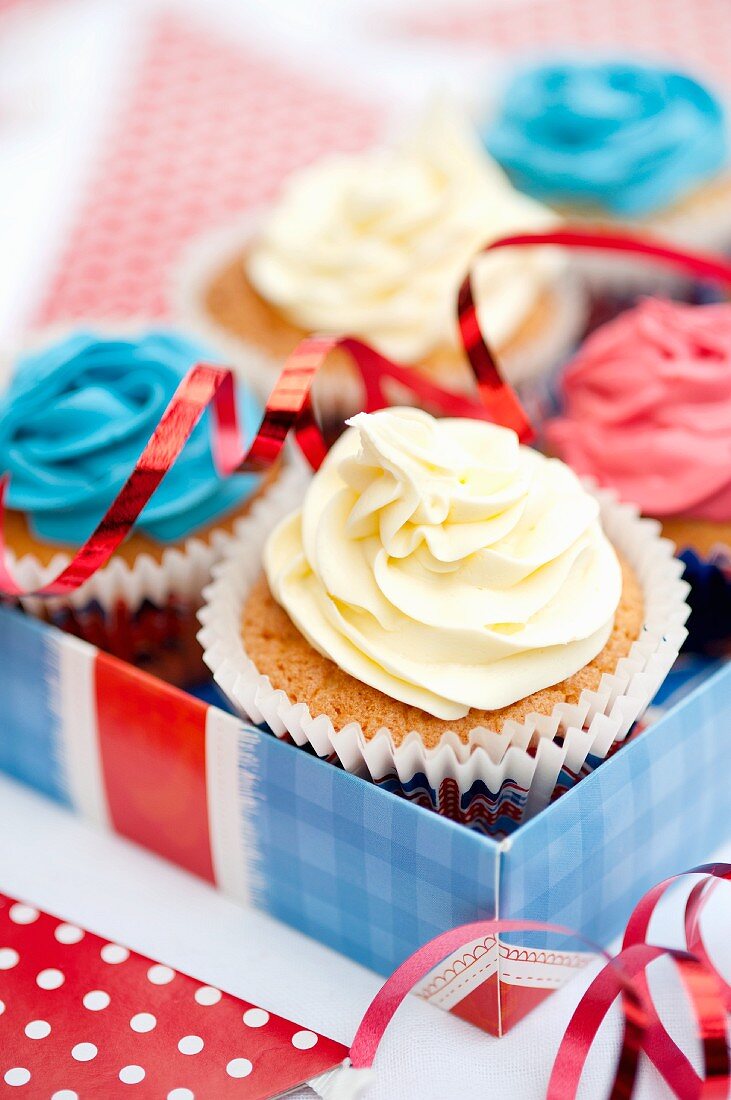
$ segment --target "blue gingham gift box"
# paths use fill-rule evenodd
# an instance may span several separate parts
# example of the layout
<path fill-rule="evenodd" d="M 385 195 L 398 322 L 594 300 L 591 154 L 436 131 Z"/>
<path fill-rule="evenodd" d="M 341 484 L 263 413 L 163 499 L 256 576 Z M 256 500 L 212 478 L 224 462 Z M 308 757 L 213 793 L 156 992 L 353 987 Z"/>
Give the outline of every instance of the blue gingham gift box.
<path fill-rule="evenodd" d="M 527 918 L 565 924 L 604 945 L 618 934 L 640 895 L 658 880 L 703 860 L 731 834 L 728 798 L 731 709 L 731 665 L 681 659 L 653 709 L 651 725 L 632 736 L 611 758 L 501 842 L 475 832 L 275 737 L 12 609 L 0 609 L 1 770 L 61 803 L 204 876 L 242 902 L 256 906 L 384 975 L 426 940 L 456 924 L 484 918 Z M 482 978 L 479 1023 L 502 1032 L 537 1000 L 527 998 L 526 967 L 550 991 L 584 961 L 572 943 L 534 945 L 531 952 L 517 952 L 509 943 L 479 944 L 463 958 Z M 448 969 L 424 987 L 424 997 L 472 1020 L 476 1011 Z M 485 989 L 495 988 L 494 1012 L 486 1011 Z M 181 796 L 174 800 L 159 796 L 167 788 Z"/>

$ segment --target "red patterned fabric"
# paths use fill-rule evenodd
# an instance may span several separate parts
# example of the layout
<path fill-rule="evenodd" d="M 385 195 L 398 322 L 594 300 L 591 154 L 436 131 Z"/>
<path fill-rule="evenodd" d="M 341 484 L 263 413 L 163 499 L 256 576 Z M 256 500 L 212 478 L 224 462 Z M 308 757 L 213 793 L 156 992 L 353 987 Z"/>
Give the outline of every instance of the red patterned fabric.
<path fill-rule="evenodd" d="M 156 18 L 129 97 L 108 143 L 37 321 L 42 324 L 83 317 L 164 316 L 170 270 L 183 244 L 192 236 L 249 207 L 271 198 L 285 174 L 331 149 L 355 150 L 374 140 L 376 112 L 341 91 L 255 54 L 244 46 L 223 42 L 170 16 Z"/>
<path fill-rule="evenodd" d="M 705 76 L 726 84 L 731 81 L 731 71 L 728 64 L 728 44 L 731 39 L 731 4 L 726 0 L 607 0 L 595 3 L 584 0 L 511 0 L 459 0 L 456 4 L 443 3 L 441 7 L 395 22 L 403 32 L 474 46 L 482 43 L 492 52 L 513 52 L 521 54 L 543 47 L 564 51 L 581 46 L 588 46 L 606 53 L 618 48 L 650 55 L 670 55 L 687 66 L 700 69 Z"/>

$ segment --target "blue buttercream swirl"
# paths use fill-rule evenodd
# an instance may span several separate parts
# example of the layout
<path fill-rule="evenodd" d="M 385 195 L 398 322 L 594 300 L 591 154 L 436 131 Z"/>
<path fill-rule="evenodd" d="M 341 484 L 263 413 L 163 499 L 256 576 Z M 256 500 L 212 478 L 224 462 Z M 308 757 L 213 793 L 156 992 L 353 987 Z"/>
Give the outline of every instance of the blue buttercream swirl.
<path fill-rule="evenodd" d="M 166 330 L 152 330 L 133 337 L 110 338 L 82 331 L 20 360 L 7 390 L 0 398 L 0 472 L 10 473 L 8 507 L 25 513 L 34 534 L 45 541 L 78 546 L 85 541 L 125 482 L 185 372 L 197 361 L 212 361 L 211 353 L 190 340 Z M 253 493 L 259 478 L 250 474 L 222 478 L 217 473 L 210 453 L 211 415 L 206 411 L 179 456 L 142 512 L 136 526 L 163 544 L 178 541 L 240 505 Z M 247 440 L 252 438 L 260 423 L 261 407 L 242 385 L 236 393 L 240 418 Z"/>
<path fill-rule="evenodd" d="M 712 93 L 686 74 L 653 66 L 616 61 L 591 62 L 557 61 L 525 70 L 514 78 L 507 90 L 500 115 L 485 136 L 486 146 L 520 190 L 546 201 L 597 206 L 618 216 L 641 216 L 665 207 L 721 168 L 727 158 L 724 109 Z"/>

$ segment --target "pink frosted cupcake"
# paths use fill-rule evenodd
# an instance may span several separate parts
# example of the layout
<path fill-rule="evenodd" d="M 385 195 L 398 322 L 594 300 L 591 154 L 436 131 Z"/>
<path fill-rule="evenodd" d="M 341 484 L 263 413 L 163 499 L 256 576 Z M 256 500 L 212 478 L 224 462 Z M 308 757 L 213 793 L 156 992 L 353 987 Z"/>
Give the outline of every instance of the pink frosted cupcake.
<path fill-rule="evenodd" d="M 649 298 L 598 330 L 587 340 L 561 379 L 563 414 L 546 426 L 547 446 L 581 474 L 590 476 L 662 523 L 663 533 L 674 541 L 687 564 L 687 574 L 694 587 L 691 635 L 696 642 L 723 646 L 731 636 L 730 570 L 731 552 L 731 304 L 689 305 Z"/>

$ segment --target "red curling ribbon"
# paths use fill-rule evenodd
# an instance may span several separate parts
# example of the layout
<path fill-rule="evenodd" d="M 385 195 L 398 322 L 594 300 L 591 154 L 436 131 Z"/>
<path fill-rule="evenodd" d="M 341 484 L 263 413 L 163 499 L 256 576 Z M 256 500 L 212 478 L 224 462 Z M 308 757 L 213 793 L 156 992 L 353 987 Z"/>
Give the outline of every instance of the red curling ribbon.
<path fill-rule="evenodd" d="M 487 419 L 513 428 L 524 442 L 533 436 L 531 425 L 513 389 L 503 380 L 495 359 L 482 334 L 472 292 L 472 279 L 469 271 L 458 294 L 458 322 L 464 349 L 476 378 L 479 401 L 440 388 L 407 367 L 395 364 L 366 344 L 351 337 L 313 336 L 302 341 L 289 357 L 267 403 L 262 423 L 248 451 L 244 449 L 238 425 L 233 374 L 224 368 L 198 363 L 183 379 L 128 479 L 93 533 L 56 578 L 36 590 L 26 590 L 16 582 L 6 562 L 3 520 L 8 477 L 0 478 L 0 593 L 7 596 L 62 596 L 80 587 L 95 571 L 104 566 L 127 535 L 172 463 L 176 460 L 206 407 L 212 405 L 214 424 L 212 447 L 217 467 L 224 476 L 239 471 L 260 471 L 273 465 L 291 431 L 314 470 L 319 467 L 328 449 L 313 411 L 310 392 L 314 376 L 331 351 L 338 347 L 350 354 L 364 382 L 368 412 L 388 405 L 382 384 L 387 377 L 403 385 L 426 404 L 434 405 L 443 413 Z M 640 253 L 681 268 L 698 277 L 716 279 L 731 285 L 731 265 L 715 257 L 683 251 L 637 235 L 602 230 L 564 228 L 552 231 L 512 235 L 490 243 L 482 253 L 505 247 L 551 245 Z"/>
<path fill-rule="evenodd" d="M 684 926 L 688 948 L 692 953 L 703 960 L 706 965 L 714 969 L 717 977 L 722 986 L 724 998 L 727 1010 L 731 1014 L 731 986 L 714 966 L 703 941 L 700 926 L 700 913 L 721 880 L 731 881 L 731 868 L 727 868 L 723 874 L 717 877 L 715 872 L 708 872 L 713 876 L 695 885 L 689 896 L 686 907 Z"/>
<path fill-rule="evenodd" d="M 471 940 L 504 933 L 527 932 L 548 932 L 578 939 L 594 952 L 607 958 L 607 964 L 585 995 L 566 1033 L 549 1084 L 547 1100 L 573 1100 L 596 1029 L 611 1005 L 623 993 L 631 1009 L 625 1006 L 622 1048 L 611 1097 L 630 1096 L 635 1078 L 650 1006 L 645 994 L 638 991 L 632 979 L 633 973 L 608 955 L 603 949 L 564 926 L 524 920 L 487 920 L 462 925 L 439 935 L 425 944 L 401 964 L 381 988 L 364 1015 L 350 1049 L 350 1061 L 354 1068 L 370 1068 L 385 1030 L 399 1006 L 415 985 L 446 957 Z M 636 957 L 646 965 L 663 952 L 657 948 L 645 948 L 644 955 L 633 949 Z"/>
<path fill-rule="evenodd" d="M 445 414 L 483 419 L 509 427 L 507 421 L 501 418 L 501 400 L 493 400 L 489 394 L 478 388 L 478 397 L 474 398 L 441 388 L 410 367 L 395 363 L 378 352 L 371 346 L 351 337 L 346 337 L 336 342 L 357 361 L 364 387 L 365 409 L 370 412 L 386 407 L 390 404 L 384 388 L 384 380 L 391 379 L 410 391 L 426 406 L 431 406 Z M 506 383 L 500 383 L 504 388 L 508 388 Z"/>
<path fill-rule="evenodd" d="M 731 864 L 705 864 L 664 880 L 649 891 L 640 901 L 631 915 L 623 939 L 623 949 L 646 940 L 651 919 L 661 898 L 672 885 L 688 875 L 703 875 L 704 879 L 693 887 L 686 904 L 684 922 L 687 951 L 702 964 L 707 974 L 711 974 L 726 1011 L 731 1011 L 731 988 L 714 965 L 704 945 L 700 930 L 700 914 L 712 890 L 722 881 L 731 881 Z M 684 1097 L 715 1095 L 712 1091 L 701 1092 L 703 1083 L 687 1058 L 668 1035 L 651 1003 L 646 1050 L 649 1057 L 668 1084 Z M 701 1029 L 700 1035 L 707 1064 L 716 1067 L 713 1075 L 707 1071 L 707 1077 L 720 1077 L 722 1082 L 718 1095 L 725 1096 L 727 1085 L 722 1083 L 729 1071 L 725 1013 L 720 1022 L 710 1019 Z M 644 992 L 649 996 L 646 980 L 642 975 L 639 980 L 644 984 Z M 689 979 L 681 972 L 687 989 Z"/>
<path fill-rule="evenodd" d="M 555 230 L 510 235 L 499 239 L 484 248 L 484 252 L 505 247 L 545 245 L 554 245 L 573 248 L 635 254 L 661 261 L 700 279 L 717 281 L 731 285 L 731 264 L 720 257 L 712 254 L 681 249 L 653 237 L 626 231 L 613 231 L 600 226 L 574 227 L 566 226 Z"/>
<path fill-rule="evenodd" d="M 496 360 L 482 334 L 473 293 L 472 276 L 472 264 L 459 289 L 457 304 L 458 324 L 463 347 L 476 379 L 479 393 L 486 406 L 494 409 L 494 421 L 514 430 L 522 443 L 529 443 L 534 437 L 532 425 L 515 392 L 503 379 Z M 500 246 L 502 242 L 496 242 L 481 250 L 485 252 Z"/>
<path fill-rule="evenodd" d="M 636 1030 L 624 1038 L 611 1096 L 630 1097 L 636 1073 L 638 1052 L 642 1049 L 661 1071 L 671 1088 L 681 1097 L 725 1096 L 729 1081 L 729 1068 L 726 1044 L 726 1014 L 719 982 L 702 961 L 685 952 L 638 943 L 622 950 L 611 962 L 622 968 L 632 985 L 635 998 L 629 998 L 626 987 L 620 990 L 608 980 L 611 964 L 606 966 L 592 982 L 575 1011 L 558 1051 L 548 1093 L 549 1100 L 575 1096 L 583 1068 L 599 1027 L 618 994 L 622 994 L 625 1019 L 637 1020 L 637 1003 L 645 1005 L 641 1029 L 641 1042 L 636 1050 L 633 1044 Z M 703 1051 L 705 1081 L 697 1075 L 686 1058 L 665 1033 L 650 997 L 645 971 L 650 963 L 664 956 L 671 958 L 677 967 L 695 1013 Z M 660 1056 L 657 1045 L 661 1032 L 674 1049 Z"/>
<path fill-rule="evenodd" d="M 145 505 L 180 452 L 203 412 L 218 390 L 226 373 L 223 369 L 199 363 L 189 371 L 181 382 L 128 479 L 95 530 L 57 577 L 37 590 L 29 591 L 18 585 L 7 566 L 4 533 L 4 504 L 8 483 L 7 475 L 0 482 L 0 588 L 4 594 L 18 597 L 27 595 L 54 596 L 63 595 L 79 587 L 99 568 L 107 562 L 128 533 Z"/>
<path fill-rule="evenodd" d="M 703 951 L 696 955 L 692 950 L 700 941 L 699 915 L 710 888 L 721 879 L 731 880 L 731 865 L 707 864 L 684 873 L 708 876 L 692 891 L 686 907 L 687 951 L 663 948 L 646 943 L 650 920 L 660 898 L 681 875 L 666 880 L 644 895 L 628 922 L 621 952 L 614 958 L 583 937 L 562 926 L 519 920 L 488 920 L 463 925 L 436 936 L 407 959 L 386 982 L 365 1013 L 351 1047 L 350 1058 L 354 1068 L 370 1068 L 386 1028 L 405 996 L 443 959 L 473 939 L 504 933 L 540 931 L 572 936 L 608 961 L 586 990 L 572 1016 L 557 1053 L 548 1086 L 547 1100 L 572 1100 L 576 1096 L 585 1063 L 600 1026 L 617 997 L 622 997 L 623 1037 L 610 1094 L 611 1100 L 626 1100 L 632 1095 L 642 1051 L 658 1066 L 676 1095 L 686 1098 L 726 1098 L 731 1078 L 726 1036 L 728 986 Z M 704 1059 L 704 1079 L 699 1076 L 665 1031 L 650 998 L 645 972 L 651 962 L 666 956 L 674 960 L 695 1013 Z"/>
<path fill-rule="evenodd" d="M 8 477 L 0 478 L 0 592 L 7 596 L 61 596 L 77 589 L 107 562 L 129 532 L 157 487 L 180 453 L 206 408 L 211 406 L 213 418 L 212 447 L 216 467 L 224 477 L 236 472 L 266 470 L 277 460 L 291 432 L 313 469 L 319 469 L 328 449 L 313 409 L 310 392 L 315 375 L 331 352 L 340 347 L 351 356 L 362 377 L 366 394 L 366 406 L 371 412 L 388 404 L 382 385 L 386 377 L 399 382 L 425 401 L 453 414 L 493 420 L 497 406 L 446 391 L 385 358 L 368 345 L 354 338 L 316 335 L 303 340 L 290 355 L 267 401 L 261 426 L 248 449 L 241 437 L 236 407 L 234 374 L 227 368 L 198 363 L 185 375 L 125 484 L 90 537 L 56 578 L 35 590 L 25 589 L 17 583 L 7 564 L 3 532 L 4 506 Z"/>
<path fill-rule="evenodd" d="M 507 247 L 549 245 L 643 255 L 678 268 L 698 278 L 715 280 L 731 285 L 731 265 L 719 257 L 708 254 L 685 251 L 646 236 L 629 232 L 617 232 L 600 227 L 573 228 L 569 226 L 554 230 L 510 235 L 494 241 L 481 249 L 476 256 Z M 459 289 L 457 309 L 459 328 L 463 347 L 475 375 L 480 393 L 488 406 L 493 409 L 495 421 L 515 430 L 522 442 L 530 442 L 534 435 L 531 424 L 514 391 L 504 382 L 496 359 L 482 333 L 473 293 L 472 279 L 474 260 Z"/>
<path fill-rule="evenodd" d="M 302 343 L 287 362 L 266 406 L 262 424 L 248 450 L 242 443 L 236 408 L 234 376 L 229 369 L 200 363 L 192 367 L 183 378 L 129 477 L 94 531 L 58 576 L 38 589 L 28 590 L 18 584 L 7 565 L 4 535 L 4 502 L 9 478 L 0 479 L 0 590 L 7 596 L 60 596 L 77 589 L 107 562 L 128 534 L 155 490 L 179 455 L 206 408 L 212 404 L 214 420 L 213 445 L 214 458 L 223 474 L 264 469 L 276 460 L 290 431 L 294 432 L 305 454 L 316 468 L 321 463 L 327 448 L 312 411 L 310 389 L 318 365 L 338 340 L 320 341 L 316 338 Z"/>

